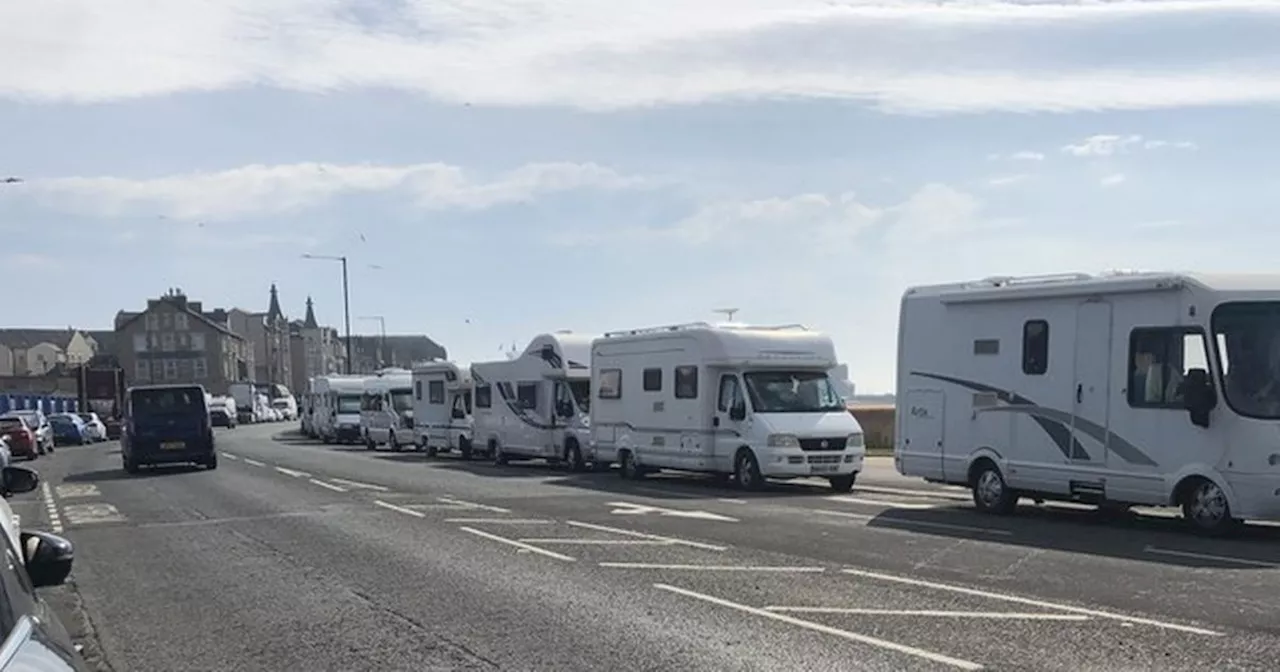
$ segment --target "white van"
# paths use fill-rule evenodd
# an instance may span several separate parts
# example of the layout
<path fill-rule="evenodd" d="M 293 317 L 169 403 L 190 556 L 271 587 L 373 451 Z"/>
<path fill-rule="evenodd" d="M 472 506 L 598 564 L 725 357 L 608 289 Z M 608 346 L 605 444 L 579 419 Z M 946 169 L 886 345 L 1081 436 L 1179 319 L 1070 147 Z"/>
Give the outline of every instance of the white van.
<path fill-rule="evenodd" d="M 432 361 L 416 365 L 412 371 L 412 379 L 414 396 L 413 413 L 416 443 L 432 457 L 440 451 L 457 451 L 463 459 L 470 459 L 472 452 L 473 431 L 472 410 L 472 379 L 469 366 L 446 361 Z"/>
<path fill-rule="evenodd" d="M 507 360 L 473 364 L 471 369 L 474 386 L 474 429 L 476 445 L 481 446 L 499 464 L 504 464 L 510 457 L 541 458 L 553 463 L 564 463 L 576 470 L 583 467 L 587 458 L 589 428 L 590 345 L 594 336 L 564 331 L 536 336 L 519 356 Z"/>
<path fill-rule="evenodd" d="M 414 434 L 412 376 L 408 369 L 387 368 L 365 378 L 360 420 L 365 446 L 372 451 L 381 445 L 388 445 L 391 450 L 400 451 L 406 446 L 416 445 L 416 438 Z"/>
<path fill-rule="evenodd" d="M 312 382 L 315 398 L 315 406 L 313 410 L 313 428 L 315 432 L 324 443 L 340 442 L 345 443 L 355 443 L 362 438 L 360 412 L 364 389 L 364 375 L 332 375 L 313 377 Z"/>
<path fill-rule="evenodd" d="M 1180 506 L 1191 525 L 1204 532 L 1230 531 L 1236 519 L 1280 519 L 1280 287 L 1280 275 L 1225 275 L 1121 272 L 1117 273 L 995 278 L 909 289 L 902 298 L 899 334 L 895 462 L 901 474 L 972 487 L 979 511 L 1013 513 L 1019 497 L 1083 502 L 1115 510 L 1135 505 Z"/>
<path fill-rule="evenodd" d="M 624 478 L 641 478 L 648 472 L 669 469 L 731 475 L 738 486 L 751 490 L 762 486 L 765 478 L 787 479 L 816 476 L 826 478 L 835 491 L 849 492 L 864 461 L 865 449 L 861 427 L 849 411 L 827 372 L 836 366 L 835 349 L 830 337 L 797 325 L 771 327 L 723 324 L 695 323 L 608 333 L 593 343 L 591 361 L 594 396 L 591 421 L 593 460 L 619 462 Z"/>

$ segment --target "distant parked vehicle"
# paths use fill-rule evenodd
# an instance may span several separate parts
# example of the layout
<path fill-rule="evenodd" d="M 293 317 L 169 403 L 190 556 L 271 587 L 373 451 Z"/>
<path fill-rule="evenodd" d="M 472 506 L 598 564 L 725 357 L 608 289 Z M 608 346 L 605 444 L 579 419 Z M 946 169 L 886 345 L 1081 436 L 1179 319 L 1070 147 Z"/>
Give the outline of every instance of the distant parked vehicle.
<path fill-rule="evenodd" d="M 49 422 L 51 427 L 55 445 L 82 445 L 91 442 L 88 428 L 77 415 L 66 413 L 49 415 Z"/>
<path fill-rule="evenodd" d="M 107 440 L 107 430 L 106 426 L 95 412 L 90 412 L 86 413 L 77 413 L 78 417 L 84 422 L 89 431 L 90 438 L 94 441 L 103 441 Z"/>
<path fill-rule="evenodd" d="M 34 432 L 37 439 L 37 450 L 39 454 L 52 453 L 54 449 L 54 443 L 53 430 L 43 412 L 39 410 L 14 410 L 0 417 L 22 417 Z"/>
<path fill-rule="evenodd" d="M 0 417 L 0 436 L 4 436 L 7 441 L 11 455 L 33 460 L 39 456 L 37 437 L 34 431 L 22 417 L 14 416 Z"/>
<path fill-rule="evenodd" d="M 215 427 L 235 428 L 238 424 L 238 420 L 234 400 L 227 397 L 214 397 L 210 406 L 210 414 L 212 425 Z"/>

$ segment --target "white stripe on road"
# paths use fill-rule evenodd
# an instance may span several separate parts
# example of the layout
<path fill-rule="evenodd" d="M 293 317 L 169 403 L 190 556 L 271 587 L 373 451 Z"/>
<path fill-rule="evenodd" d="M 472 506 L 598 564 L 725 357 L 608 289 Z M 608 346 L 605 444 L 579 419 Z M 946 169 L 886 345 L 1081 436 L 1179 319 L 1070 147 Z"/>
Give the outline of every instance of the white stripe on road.
<path fill-rule="evenodd" d="M 366 483 L 344 479 L 334 477 L 329 479 L 330 480 L 336 483 L 340 483 L 355 488 L 365 489 L 383 492 L 388 492 L 389 488 L 379 485 Z"/>
<path fill-rule="evenodd" d="M 553 524 L 555 521 L 547 519 L 514 519 L 492 518 L 449 518 L 443 521 L 447 523 L 466 524 L 508 524 L 523 525 L 546 524 Z"/>
<path fill-rule="evenodd" d="M 1221 632 L 1163 621 L 1056 603 L 1035 599 L 918 579 L 848 568 L 840 571 L 847 574 L 920 587 L 1021 604 L 1047 609 L 1053 609 L 1118 621 L 1123 623 L 1147 625 L 1160 628 L 1210 636 L 1224 636 Z"/>
<path fill-rule="evenodd" d="M 312 476 L 309 473 L 286 468 L 284 467 L 276 466 L 275 470 L 279 472 L 290 476 L 302 478 Z"/>
<path fill-rule="evenodd" d="M 61 534 L 63 531 L 63 523 L 60 515 L 50 487 L 47 481 L 41 483 L 42 496 L 52 531 L 56 534 Z"/>
<path fill-rule="evenodd" d="M 240 460 L 239 456 L 230 453 L 220 452 L 221 457 L 231 460 Z"/>
<path fill-rule="evenodd" d="M 540 538 L 530 539 L 519 539 L 521 543 L 539 544 L 602 545 L 672 545 L 674 541 L 662 540 L 630 539 L 591 539 L 569 538 Z"/>
<path fill-rule="evenodd" d="M 1090 616 L 1074 614 L 995 612 L 949 611 L 929 610 L 902 610 L 814 607 L 801 607 L 767 606 L 765 610 L 772 612 L 826 614 L 841 615 L 876 615 L 991 619 L 1030 620 L 1073 621 L 1090 621 Z"/>
<path fill-rule="evenodd" d="M 727 547 L 669 537 L 661 536 L 595 524 L 576 521 L 565 521 L 568 525 L 582 528 L 615 533 L 621 535 L 654 540 L 670 541 L 677 544 L 708 550 L 721 552 L 726 551 Z"/>
<path fill-rule="evenodd" d="M 375 500 L 374 504 L 390 510 L 420 518 L 425 517 L 425 514 L 419 511 L 402 507 L 379 500 Z"/>
<path fill-rule="evenodd" d="M 750 566 L 716 565 L 669 564 L 653 563 L 610 562 L 601 562 L 597 565 L 601 567 L 620 569 L 644 569 L 686 571 L 718 571 L 741 572 L 771 572 L 794 573 L 821 573 L 827 570 L 823 567 L 801 566 Z"/>
<path fill-rule="evenodd" d="M 980 664 L 965 660 L 886 640 L 780 614 L 666 584 L 656 583 L 655 588 L 731 609 L 864 644 L 885 649 L 966 670 L 979 670 L 984 669 Z"/>
<path fill-rule="evenodd" d="M 943 506 L 939 504 L 912 502 L 898 502 L 887 500 L 864 498 L 842 495 L 838 495 L 825 498 L 831 501 L 835 501 L 867 505 L 906 509 L 931 509 Z"/>
<path fill-rule="evenodd" d="M 510 539 L 469 527 L 464 526 L 459 529 L 475 535 L 512 546 L 525 551 L 537 553 L 549 557 L 564 561 L 571 562 L 575 560 L 574 558 L 569 556 L 539 548 L 522 542 Z"/>
<path fill-rule="evenodd" d="M 244 458 L 243 461 L 247 464 L 260 467 L 265 466 L 262 462 L 248 458 Z"/>
<path fill-rule="evenodd" d="M 745 499 L 729 498 L 718 498 L 718 501 L 726 503 L 737 504 L 746 504 L 748 503 Z"/>
<path fill-rule="evenodd" d="M 1232 563 L 1247 566 L 1263 568 L 1280 568 L 1280 563 L 1267 561 L 1191 552 L 1160 548 L 1148 545 L 1143 550 L 1147 553 L 1193 559 Z"/>
<path fill-rule="evenodd" d="M 856 514 L 843 511 L 838 511 L 819 509 L 812 509 L 807 511 L 818 514 L 859 520 L 869 523 L 873 521 L 897 525 L 923 527 L 1008 536 L 1014 536 L 1012 531 L 995 528 L 982 527 L 927 521 L 923 521 L 897 517 Z"/>
<path fill-rule="evenodd" d="M 347 492 L 347 489 L 316 479 L 312 478 L 308 480 L 310 483 L 338 492 Z"/>
<path fill-rule="evenodd" d="M 449 497 L 438 497 L 436 500 L 449 504 L 483 510 L 498 513 L 511 513 L 511 509 L 463 501 Z"/>

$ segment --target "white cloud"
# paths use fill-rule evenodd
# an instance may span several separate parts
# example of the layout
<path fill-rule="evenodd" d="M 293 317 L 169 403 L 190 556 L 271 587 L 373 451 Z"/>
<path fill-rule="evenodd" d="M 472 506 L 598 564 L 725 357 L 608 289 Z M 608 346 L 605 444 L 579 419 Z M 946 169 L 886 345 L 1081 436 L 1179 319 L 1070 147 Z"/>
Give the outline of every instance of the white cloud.
<path fill-rule="evenodd" d="M 1014 185 L 1026 181 L 1030 176 L 1023 174 L 1017 174 L 1013 175 L 1009 175 L 993 177 L 987 180 L 987 185 L 996 188 Z"/>
<path fill-rule="evenodd" d="M 30 180 L 14 188 L 14 193 L 32 195 L 48 208 L 97 216 L 156 215 L 188 220 L 237 217 L 292 212 L 322 204 L 335 196 L 397 191 L 411 198 L 423 209 L 478 209 L 530 199 L 542 194 L 589 188 L 618 189 L 641 186 L 643 179 L 625 176 L 597 164 L 553 163 L 530 164 L 486 180 L 472 176 L 456 166 L 437 163 L 402 165 L 338 165 L 319 163 L 301 163 L 278 165 L 252 165 L 216 172 L 202 172 L 153 178 L 75 177 Z"/>
<path fill-rule="evenodd" d="M 1193 150 L 1198 149 L 1198 145 L 1190 141 L 1175 141 L 1153 140 L 1148 140 L 1143 143 L 1144 148 L 1149 149 L 1171 148 L 1176 149 Z"/>
<path fill-rule="evenodd" d="M 1009 159 L 1024 161 L 1042 161 L 1046 158 L 1043 153 L 1031 151 L 1019 151 L 1011 155 Z"/>
<path fill-rule="evenodd" d="M 1103 177 L 1100 181 L 1100 185 L 1107 188 L 1114 187 L 1126 182 L 1127 176 L 1121 173 L 1116 173 Z"/>
<path fill-rule="evenodd" d="M 749 97 L 824 97 L 867 101 L 886 110 L 913 113 L 967 112 L 998 109 L 1060 111 L 1280 102 L 1280 4 L 1269 0 L 1158 0 L 1103 2 L 851 0 L 654 0 L 624 3 L 593 0 L 402 0 L 376 9 L 355 0 L 189 0 L 161 3 L 150 0 L 44 0 L 0 3 L 0 96 L 44 100 L 96 101 L 265 85 L 311 91 L 383 87 L 422 92 L 440 100 L 501 105 L 563 105 L 599 109 Z M 1248 28 L 1254 40 L 1235 39 L 1235 28 Z M 1141 49 L 1132 48 L 1132 34 L 1146 35 Z M 1186 35 L 1196 35 L 1197 49 L 1185 50 Z"/>
<path fill-rule="evenodd" d="M 1186 141 L 1175 141 L 1144 139 L 1142 135 L 1133 134 L 1129 135 L 1099 134 L 1087 138 L 1078 144 L 1067 144 L 1061 148 L 1063 153 L 1078 157 L 1101 157 L 1127 153 L 1137 148 L 1148 149 L 1159 149 L 1168 148 L 1173 149 L 1194 150 L 1198 147 L 1194 142 Z"/>

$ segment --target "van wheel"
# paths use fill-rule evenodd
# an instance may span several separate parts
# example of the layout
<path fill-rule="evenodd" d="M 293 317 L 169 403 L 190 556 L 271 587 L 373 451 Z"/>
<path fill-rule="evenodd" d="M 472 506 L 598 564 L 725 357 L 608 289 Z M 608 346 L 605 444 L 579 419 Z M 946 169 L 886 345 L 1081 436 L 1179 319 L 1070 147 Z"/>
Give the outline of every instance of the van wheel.
<path fill-rule="evenodd" d="M 388 438 L 388 446 L 391 451 L 396 452 L 400 452 L 402 449 L 397 440 L 394 430 L 390 430 Z"/>
<path fill-rule="evenodd" d="M 122 466 L 125 471 L 130 474 L 137 474 L 139 471 L 139 466 L 136 461 L 126 456 L 122 458 Z"/>
<path fill-rule="evenodd" d="M 1018 497 L 1016 493 L 1008 487 L 997 466 L 989 460 L 985 460 L 976 467 L 971 481 L 975 505 L 978 510 L 985 513 L 1004 514 L 1012 513 L 1016 508 Z"/>
<path fill-rule="evenodd" d="M 495 441 L 490 441 L 489 448 L 495 465 L 500 466 L 507 465 L 509 461 L 506 455 L 502 450 L 500 445 Z"/>
<path fill-rule="evenodd" d="M 424 441 L 422 446 L 428 458 L 432 458 L 436 457 L 438 453 L 438 449 L 427 441 Z"/>
<path fill-rule="evenodd" d="M 365 436 L 365 443 L 366 449 L 372 451 L 377 449 L 377 445 L 369 434 L 366 431 Z"/>
<path fill-rule="evenodd" d="M 203 466 L 208 470 L 213 470 L 217 469 L 218 463 L 217 453 L 211 453 L 203 462 Z"/>
<path fill-rule="evenodd" d="M 578 443 L 575 441 L 570 441 L 566 446 L 564 457 L 564 461 L 568 468 L 572 472 L 582 472 L 585 466 Z"/>
<path fill-rule="evenodd" d="M 832 490 L 841 493 L 847 493 L 851 491 L 856 480 L 857 472 L 846 475 L 833 476 L 828 479 Z"/>
<path fill-rule="evenodd" d="M 739 488 L 745 490 L 759 490 L 763 484 L 763 479 L 760 473 L 757 461 L 752 451 L 745 448 L 739 451 L 735 459 L 734 481 Z"/>
<path fill-rule="evenodd" d="M 473 456 L 473 448 L 470 440 L 462 436 L 459 441 L 459 451 L 462 460 L 471 460 Z"/>
<path fill-rule="evenodd" d="M 644 473 L 637 463 L 633 455 L 630 451 L 623 451 L 620 455 L 620 464 L 619 473 L 622 479 L 627 480 L 642 480 Z"/>
<path fill-rule="evenodd" d="M 1183 488 L 1182 507 L 1184 517 L 1191 525 L 1195 531 L 1205 535 L 1218 536 L 1231 532 L 1236 526 L 1238 521 L 1232 516 L 1225 492 L 1215 483 L 1205 478 L 1197 478 Z"/>

